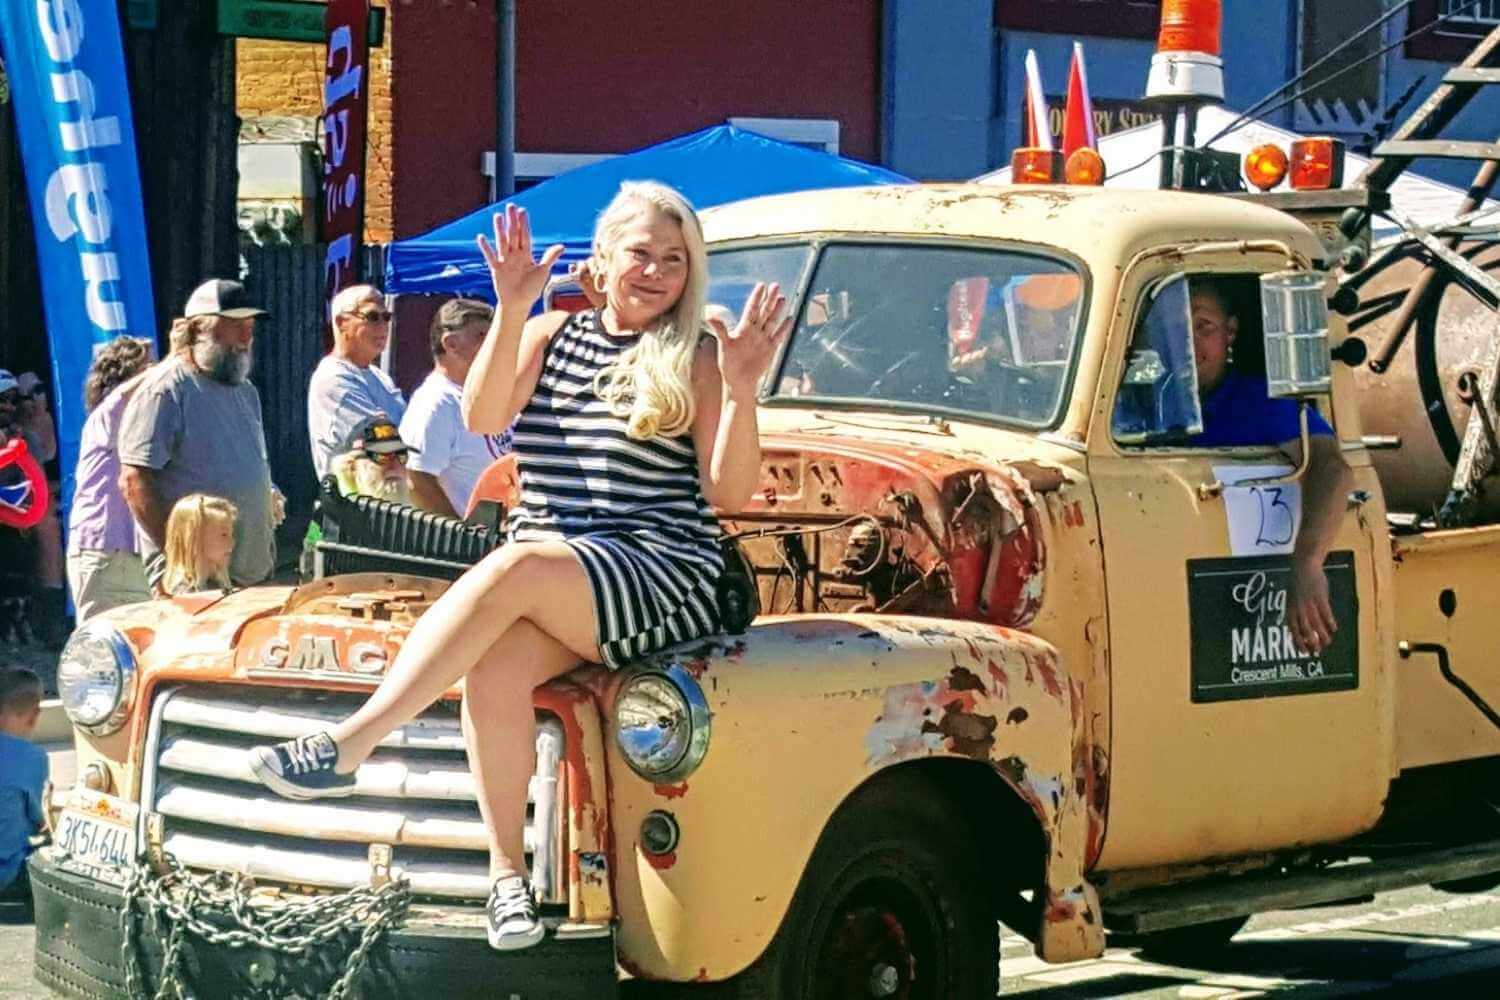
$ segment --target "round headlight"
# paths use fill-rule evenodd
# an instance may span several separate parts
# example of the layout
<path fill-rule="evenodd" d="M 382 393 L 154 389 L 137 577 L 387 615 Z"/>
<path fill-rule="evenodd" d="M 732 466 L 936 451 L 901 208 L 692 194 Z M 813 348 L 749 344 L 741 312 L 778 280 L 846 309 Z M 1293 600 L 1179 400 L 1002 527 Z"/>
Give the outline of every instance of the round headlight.
<path fill-rule="evenodd" d="M 67 716 L 75 725 L 97 735 L 113 733 L 123 725 L 133 701 L 136 669 L 134 654 L 125 638 L 115 629 L 102 624 L 83 627 L 75 632 L 64 648 L 58 665 L 58 686 L 60 699 Z"/>
<path fill-rule="evenodd" d="M 642 777 L 654 783 L 668 783 L 682 780 L 700 765 L 706 752 L 709 738 L 709 711 L 701 687 L 685 670 L 674 664 L 664 667 L 654 666 L 629 678 L 622 684 L 615 703 L 616 739 L 621 752 L 632 769 Z"/>

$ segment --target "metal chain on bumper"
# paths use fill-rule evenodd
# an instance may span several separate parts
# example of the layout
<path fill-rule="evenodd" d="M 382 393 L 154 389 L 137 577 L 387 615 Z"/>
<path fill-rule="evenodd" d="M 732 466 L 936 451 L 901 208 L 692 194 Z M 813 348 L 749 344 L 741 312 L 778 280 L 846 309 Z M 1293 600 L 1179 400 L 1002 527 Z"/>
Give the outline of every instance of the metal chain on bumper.
<path fill-rule="evenodd" d="M 346 960 L 342 975 L 329 987 L 328 1000 L 345 1000 L 374 945 L 403 918 L 412 899 L 405 879 L 301 901 L 251 901 L 252 882 L 244 876 L 229 872 L 191 873 L 170 855 L 163 856 L 168 872 L 159 876 L 146 864 L 135 866 L 127 884 L 120 920 L 122 956 L 126 977 L 126 994 L 132 1000 L 147 995 L 149 989 L 137 955 L 134 912 L 138 901 L 146 906 L 153 932 L 161 937 L 162 923 L 168 921 L 160 979 L 153 1000 L 188 1000 L 182 966 L 186 931 L 211 944 L 233 949 L 256 947 L 284 955 L 301 956 L 341 935 L 358 930 L 359 939 Z M 209 917 L 230 919 L 232 926 L 222 926 Z"/>

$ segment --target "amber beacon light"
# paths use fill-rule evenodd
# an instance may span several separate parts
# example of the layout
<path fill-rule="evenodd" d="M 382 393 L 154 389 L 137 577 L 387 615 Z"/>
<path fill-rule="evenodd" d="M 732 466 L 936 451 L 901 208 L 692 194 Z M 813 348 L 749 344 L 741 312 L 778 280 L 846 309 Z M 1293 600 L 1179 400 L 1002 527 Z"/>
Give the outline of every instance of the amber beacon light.
<path fill-rule="evenodd" d="M 1063 159 L 1060 151 L 1036 147 L 1022 147 L 1014 150 L 1012 157 L 1012 182 L 1017 183 L 1045 184 L 1058 183 L 1062 180 L 1063 170 Z"/>
<path fill-rule="evenodd" d="M 1327 136 L 1299 140 L 1291 143 L 1290 186 L 1296 190 L 1324 190 L 1342 186 L 1345 148 L 1342 141 Z"/>
<path fill-rule="evenodd" d="M 1246 154 L 1244 165 L 1244 171 L 1247 181 L 1261 191 L 1269 191 L 1277 185 L 1286 177 L 1289 163 L 1287 155 L 1279 146 L 1272 144 L 1265 144 L 1256 147 Z"/>
<path fill-rule="evenodd" d="M 1085 146 L 1077 149 L 1067 157 L 1064 172 L 1066 183 L 1074 185 L 1102 185 L 1105 179 L 1105 165 L 1103 159 L 1095 149 Z"/>
<path fill-rule="evenodd" d="M 1160 32 L 1156 52 L 1152 58 L 1146 89 L 1146 99 L 1222 101 L 1224 96 L 1221 50 L 1222 8 L 1221 0 L 1163 0 Z"/>

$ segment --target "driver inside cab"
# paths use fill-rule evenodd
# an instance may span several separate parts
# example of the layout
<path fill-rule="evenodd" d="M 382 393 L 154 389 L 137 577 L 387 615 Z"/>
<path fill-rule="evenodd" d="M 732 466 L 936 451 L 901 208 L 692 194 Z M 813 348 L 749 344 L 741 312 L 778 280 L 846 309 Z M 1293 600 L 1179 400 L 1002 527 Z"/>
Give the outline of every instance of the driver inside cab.
<path fill-rule="evenodd" d="M 1235 346 L 1242 324 L 1225 278 L 1197 277 L 1190 280 L 1190 305 L 1193 350 L 1202 416 L 1202 432 L 1188 438 L 1189 448 L 1220 448 L 1244 446 L 1274 446 L 1296 465 L 1301 461 L 1299 406 L 1294 400 L 1269 398 L 1265 378 L 1234 366 Z M 1335 540 L 1346 508 L 1352 477 L 1331 426 L 1314 410 L 1309 409 L 1309 463 L 1303 482 L 1303 514 L 1293 553 L 1288 626 L 1299 649 L 1316 654 L 1329 644 L 1339 625 L 1332 611 L 1323 564 Z"/>

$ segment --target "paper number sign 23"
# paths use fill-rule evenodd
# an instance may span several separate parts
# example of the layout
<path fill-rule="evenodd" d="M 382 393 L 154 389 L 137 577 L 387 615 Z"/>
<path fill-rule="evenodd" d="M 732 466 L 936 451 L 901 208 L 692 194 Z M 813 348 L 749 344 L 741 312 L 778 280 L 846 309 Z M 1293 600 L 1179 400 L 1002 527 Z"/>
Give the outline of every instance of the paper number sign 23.
<path fill-rule="evenodd" d="M 1242 486 L 1237 483 L 1283 476 L 1291 470 L 1285 466 L 1236 466 L 1214 467 L 1214 474 L 1225 486 L 1223 490 L 1231 555 L 1246 556 L 1290 553 L 1295 543 L 1302 513 L 1302 492 L 1300 482 L 1267 486 Z"/>

